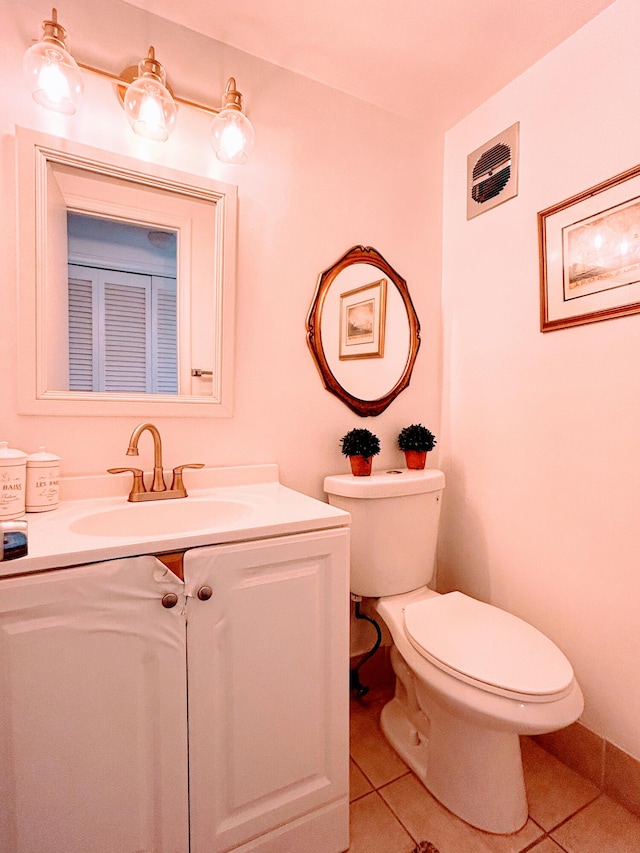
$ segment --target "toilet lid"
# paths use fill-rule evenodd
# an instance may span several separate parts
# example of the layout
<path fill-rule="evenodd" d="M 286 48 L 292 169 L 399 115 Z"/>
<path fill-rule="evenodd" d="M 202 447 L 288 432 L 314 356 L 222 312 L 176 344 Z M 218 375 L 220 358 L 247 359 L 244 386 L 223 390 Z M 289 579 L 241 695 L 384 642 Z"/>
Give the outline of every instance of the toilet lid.
<path fill-rule="evenodd" d="M 404 612 L 406 632 L 414 647 L 436 665 L 462 675 L 464 679 L 480 682 L 486 686 L 519 694 L 538 696 L 557 694 L 567 689 L 573 680 L 573 670 L 568 660 L 552 641 L 535 628 L 512 614 L 457 592 L 453 592 L 417 601 L 406 606 Z"/>

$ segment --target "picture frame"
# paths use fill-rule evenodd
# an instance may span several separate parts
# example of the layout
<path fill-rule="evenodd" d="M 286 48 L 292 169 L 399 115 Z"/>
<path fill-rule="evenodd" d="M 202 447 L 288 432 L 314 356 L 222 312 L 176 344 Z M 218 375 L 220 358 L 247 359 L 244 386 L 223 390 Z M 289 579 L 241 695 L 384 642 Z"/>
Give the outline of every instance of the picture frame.
<path fill-rule="evenodd" d="M 540 331 L 544 332 L 611 319 L 640 312 L 640 166 L 636 166 L 538 213 L 540 268 Z"/>
<path fill-rule="evenodd" d="M 383 278 L 340 294 L 340 316 L 339 359 L 342 360 L 384 357 L 386 313 L 387 279 Z"/>

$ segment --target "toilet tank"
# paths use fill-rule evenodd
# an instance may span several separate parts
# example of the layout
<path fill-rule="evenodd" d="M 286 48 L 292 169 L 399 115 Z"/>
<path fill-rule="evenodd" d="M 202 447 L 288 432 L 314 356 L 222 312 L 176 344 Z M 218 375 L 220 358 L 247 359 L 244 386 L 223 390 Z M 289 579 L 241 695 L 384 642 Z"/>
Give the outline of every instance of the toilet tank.
<path fill-rule="evenodd" d="M 442 493 L 445 483 L 444 475 L 440 470 L 430 469 L 419 470 L 397 469 L 357 477 L 350 474 L 329 476 L 324 479 L 324 489 L 328 496 L 330 504 L 347 511 L 351 514 L 351 591 L 359 596 L 376 597 L 399 594 L 424 586 L 432 579 L 435 567 L 436 548 Z"/>

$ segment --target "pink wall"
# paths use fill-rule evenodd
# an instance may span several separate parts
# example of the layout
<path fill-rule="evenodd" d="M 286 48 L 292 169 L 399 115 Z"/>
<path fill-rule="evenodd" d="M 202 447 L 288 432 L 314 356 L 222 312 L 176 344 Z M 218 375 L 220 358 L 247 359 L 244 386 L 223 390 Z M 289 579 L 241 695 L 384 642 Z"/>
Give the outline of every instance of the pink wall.
<path fill-rule="evenodd" d="M 440 220 L 441 172 L 428 173 L 426 162 L 441 162 L 442 141 L 371 106 L 113 0 L 98 5 L 70 0 L 58 11 L 77 59 L 117 73 L 143 56 L 152 43 L 177 94 L 218 105 L 227 76 L 235 75 L 257 134 L 255 153 L 246 167 L 224 167 L 216 161 L 208 143 L 209 118 L 194 110 L 181 109 L 175 134 L 166 144 L 140 143 L 132 133 L 107 81 L 87 75 L 84 107 L 72 118 L 54 117 L 33 104 L 21 81 L 21 56 L 50 10 L 31 0 L 0 0 L 4 37 L 0 65 L 4 79 L 13 80 L 13 90 L 0 96 L 1 169 L 0 254 L 3 259 L 0 320 L 0 437 L 30 452 L 42 444 L 61 455 L 65 474 L 96 473 L 123 463 L 129 433 L 145 416 L 112 419 L 20 416 L 16 412 L 16 309 L 17 287 L 12 136 L 16 124 L 239 185 L 235 406 L 233 419 L 159 418 L 167 466 L 197 460 L 213 466 L 265 462 L 278 462 L 285 483 L 320 497 L 324 474 L 349 470 L 339 448 L 339 438 L 352 427 L 367 425 L 382 439 L 381 465 L 399 465 L 402 459 L 394 441 L 400 427 L 418 419 L 438 432 L 440 397 Z M 323 388 L 306 344 L 305 321 L 319 274 L 355 244 L 374 245 L 408 282 L 423 328 L 423 342 L 411 385 L 392 407 L 376 419 L 361 419 Z M 152 458 L 149 448 L 140 463 L 148 468 Z"/>
<path fill-rule="evenodd" d="M 242 169 L 218 165 L 206 146 L 208 118 L 182 109 L 176 134 L 166 145 L 142 148 L 132 135 L 108 83 L 88 77 L 84 109 L 71 119 L 52 118 L 32 104 L 20 80 L 21 55 L 49 11 L 33 0 L 0 0 L 3 40 L 0 68 L 15 85 L 0 96 L 0 253 L 4 261 L 0 283 L 0 437 L 29 451 L 44 443 L 62 456 L 64 474 L 97 473 L 123 462 L 126 438 L 145 413 L 133 418 L 19 417 L 16 407 L 16 330 L 17 274 L 13 137 L 15 123 L 239 185 L 235 413 L 231 420 L 165 418 L 160 420 L 167 466 L 196 458 L 214 466 L 276 461 L 287 484 L 321 497 L 324 473 L 348 470 L 338 440 L 351 427 L 367 425 L 382 438 L 381 466 L 401 464 L 394 440 L 401 425 L 420 419 L 438 434 L 440 463 L 447 476 L 439 570 L 442 589 L 457 586 L 522 615 L 550 635 L 571 658 L 586 696 L 585 724 L 640 759 L 639 567 L 637 533 L 640 504 L 639 316 L 542 335 L 538 330 L 537 211 L 637 163 L 640 131 L 634 81 L 640 79 L 640 10 L 635 0 L 622 0 L 459 124 L 446 137 L 443 241 L 441 205 L 443 141 L 437 132 L 396 121 L 382 111 L 113 0 L 98 5 L 69 0 L 60 14 L 78 58 L 115 72 L 138 59 L 152 42 L 178 93 L 216 103 L 228 75 L 235 74 L 259 138 L 252 161 Z M 407 280 L 422 324 L 423 342 L 410 388 L 380 417 L 363 421 L 323 389 L 305 343 L 304 323 L 318 275 L 353 244 L 374 245 Z M 465 155 L 517 120 L 522 124 L 519 197 L 468 223 L 465 217 Z M 441 363 L 440 246 L 444 245 L 444 371 Z M 440 395 L 443 387 L 443 426 L 440 430 Z"/>
<path fill-rule="evenodd" d="M 640 518 L 640 357 L 640 315 L 543 334 L 539 330 L 539 284 L 536 212 L 637 164 L 640 127 L 633 81 L 640 79 L 640 56 L 637 49 L 640 7 L 635 0 L 621 0 L 452 129 L 445 141 L 443 292 L 444 333 L 443 432 L 440 462 L 447 475 L 439 565 L 440 588 L 459 588 L 520 615 L 551 636 L 570 658 L 585 694 L 584 724 L 640 759 L 640 666 L 640 563 L 638 537 Z M 466 155 L 516 121 L 520 122 L 520 187 L 518 197 L 468 222 L 465 209 Z"/>

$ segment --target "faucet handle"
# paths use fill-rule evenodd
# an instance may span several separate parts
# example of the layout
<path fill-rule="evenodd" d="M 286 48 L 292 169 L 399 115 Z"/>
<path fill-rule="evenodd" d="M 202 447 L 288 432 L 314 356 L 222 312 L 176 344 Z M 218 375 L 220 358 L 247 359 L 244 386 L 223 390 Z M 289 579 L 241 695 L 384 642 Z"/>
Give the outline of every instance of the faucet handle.
<path fill-rule="evenodd" d="M 186 490 L 184 486 L 182 473 L 185 468 L 199 469 L 205 467 L 203 463 L 190 463 L 175 467 L 173 470 L 173 476 L 171 488 L 172 491 L 177 490 L 183 492 L 185 497 L 187 496 Z"/>
<path fill-rule="evenodd" d="M 146 492 L 143 477 L 143 470 L 138 468 L 128 467 L 123 468 L 117 468 L 107 469 L 108 473 L 112 474 L 116 474 L 130 472 L 133 474 L 133 483 L 128 500 L 135 500 L 134 495 L 138 495 Z"/>

